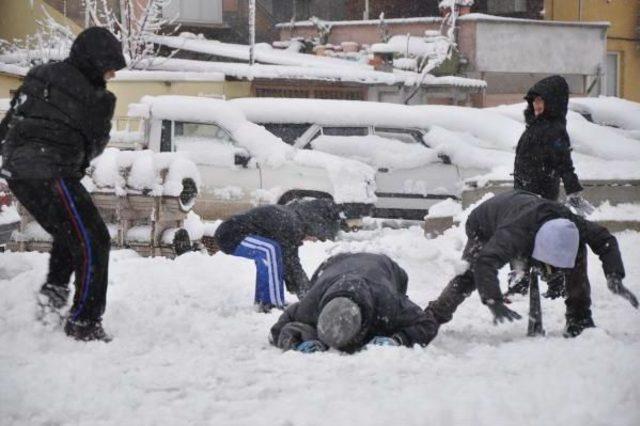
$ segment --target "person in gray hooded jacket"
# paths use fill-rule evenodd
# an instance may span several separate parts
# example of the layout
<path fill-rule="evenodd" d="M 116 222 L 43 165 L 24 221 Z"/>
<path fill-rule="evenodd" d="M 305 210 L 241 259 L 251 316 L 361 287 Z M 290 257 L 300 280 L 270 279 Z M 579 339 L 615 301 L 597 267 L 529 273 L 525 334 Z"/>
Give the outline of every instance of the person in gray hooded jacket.
<path fill-rule="evenodd" d="M 327 259 L 316 271 L 311 280 L 312 286 L 303 300 L 288 307 L 271 330 L 269 339 L 272 344 L 284 350 L 296 350 L 307 353 L 325 350 L 331 348 L 347 352 L 353 352 L 368 344 L 391 346 L 427 346 L 437 333 L 438 323 L 430 311 L 422 309 L 407 297 L 408 276 L 400 266 L 386 255 L 366 253 L 342 253 Z"/>
<path fill-rule="evenodd" d="M 587 244 L 600 258 L 609 289 L 628 300 L 634 308 L 638 308 L 638 299 L 622 283 L 625 272 L 617 241 L 606 228 L 572 213 L 568 208 L 554 201 L 544 199 L 537 195 L 526 191 L 514 190 L 496 196 L 482 203 L 471 212 L 466 223 L 467 244 L 463 253 L 463 259 L 469 263 L 468 270 L 452 279 L 436 300 L 429 303 L 428 307 L 441 324 L 449 321 L 458 306 L 477 288 L 481 300 L 493 313 L 495 322 L 512 321 L 521 317 L 505 306 L 505 300 L 499 287 L 498 270 L 507 263 L 518 259 L 538 269 L 549 288 L 546 295 L 551 298 L 566 297 L 566 337 L 578 336 L 586 327 L 594 327 L 591 312 L 590 286 L 587 274 L 586 249 Z"/>

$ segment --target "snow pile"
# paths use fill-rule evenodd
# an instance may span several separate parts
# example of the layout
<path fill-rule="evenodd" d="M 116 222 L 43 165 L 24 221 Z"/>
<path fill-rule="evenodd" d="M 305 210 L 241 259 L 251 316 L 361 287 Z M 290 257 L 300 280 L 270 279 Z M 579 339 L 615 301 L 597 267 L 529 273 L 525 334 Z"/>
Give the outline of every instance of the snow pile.
<path fill-rule="evenodd" d="M 446 199 L 429 207 L 427 218 L 433 218 L 452 217 L 456 216 L 462 212 L 462 207 L 460 202 L 452 199 Z"/>
<path fill-rule="evenodd" d="M 149 150 L 135 151 L 121 151 L 115 148 L 107 148 L 102 155 L 93 160 L 89 172 L 90 181 L 84 185 L 89 189 L 100 192 L 114 192 L 118 195 L 124 195 L 130 192 L 139 193 L 139 192 L 148 193 L 153 196 L 179 196 L 183 189 L 182 182 L 184 178 L 191 178 L 198 187 L 201 182 L 198 170 L 194 163 L 179 153 L 155 153 Z"/>
<path fill-rule="evenodd" d="M 440 161 L 435 151 L 422 145 L 406 143 L 396 140 L 373 135 L 363 136 L 328 136 L 324 135 L 318 137 L 311 142 L 312 147 L 317 150 L 364 162 L 376 168 L 381 167 L 387 167 L 391 169 L 407 169 L 414 168 Z"/>
<path fill-rule="evenodd" d="M 611 97 L 601 96 L 596 98 L 592 97 L 575 98 L 571 98 L 569 102 L 569 108 L 574 111 L 581 113 L 590 114 L 594 122 L 601 125 L 612 126 L 627 130 L 640 130 L 640 103 L 635 102 L 616 97 Z"/>
<path fill-rule="evenodd" d="M 373 347 L 351 356 L 333 352 L 309 355 L 280 351 L 267 343 L 268 331 L 281 313 L 258 314 L 252 309 L 255 271 L 254 262 L 220 253 L 210 256 L 192 252 L 174 259 L 140 257 L 128 249 L 110 253 L 110 279 L 104 325 L 115 338 L 110 344 L 76 342 L 66 338 L 60 326 L 45 326 L 35 320 L 35 293 L 45 278 L 48 255 L 36 253 L 5 253 L 0 256 L 0 400 L 0 417 L 6 425 L 35 424 L 101 424 L 130 424 L 132 419 L 145 424 L 294 425 L 425 425 L 479 425 L 528 424 L 578 426 L 601 424 L 636 426 L 639 420 L 640 387 L 638 312 L 608 290 L 596 255 L 588 255 L 595 327 L 574 340 L 561 337 L 565 307 L 563 301 L 543 299 L 545 338 L 526 338 L 526 319 L 494 327 L 489 311 L 473 293 L 428 348 Z M 306 243 L 301 249 L 301 262 L 309 275 L 330 254 L 348 251 L 382 252 L 397 260 L 409 275 L 409 298 L 424 307 L 463 266 L 459 259 L 466 239 L 459 226 L 432 240 L 426 240 L 420 227 L 401 230 L 379 229 L 343 235 L 338 242 Z M 627 269 L 626 286 L 640 295 L 639 232 L 617 234 Z M 526 316 L 529 298 L 515 296 L 511 308 Z M 507 268 L 499 275 L 505 287 Z M 296 299 L 287 293 L 288 302 Z"/>

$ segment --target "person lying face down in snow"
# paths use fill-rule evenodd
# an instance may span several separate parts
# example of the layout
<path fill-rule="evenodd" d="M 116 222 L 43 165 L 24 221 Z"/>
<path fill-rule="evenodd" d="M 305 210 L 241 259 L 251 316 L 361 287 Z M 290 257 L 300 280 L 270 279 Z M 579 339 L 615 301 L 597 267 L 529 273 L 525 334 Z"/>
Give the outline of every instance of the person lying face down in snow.
<path fill-rule="evenodd" d="M 586 244 L 600 257 L 609 289 L 614 293 L 626 298 L 634 307 L 638 307 L 637 298 L 622 283 L 625 272 L 616 238 L 605 228 L 574 214 L 566 207 L 556 202 L 544 199 L 530 192 L 514 190 L 496 196 L 482 203 L 471 212 L 466 223 L 466 232 L 468 239 L 462 258 L 469 263 L 468 270 L 452 279 L 436 300 L 429 303 L 428 308 L 441 324 L 448 322 L 459 305 L 477 288 L 481 300 L 493 313 L 495 322 L 512 321 L 522 317 L 505 306 L 498 280 L 498 270 L 511 260 L 519 259 L 533 264 L 541 273 L 541 278 L 551 284 L 546 295 L 552 298 L 566 296 L 566 320 L 565 337 L 576 337 L 586 328 L 595 326 L 591 314 L 590 286 L 587 274 L 587 259 Z"/>
<path fill-rule="evenodd" d="M 303 300 L 288 307 L 271 329 L 269 339 L 270 343 L 284 350 L 296 350 L 307 353 L 326 350 L 332 348 L 347 352 L 353 352 L 368 344 L 399 346 L 427 345 L 437 335 L 438 323 L 428 309 L 423 310 L 406 296 L 408 280 L 406 272 L 395 262 L 385 255 L 365 253 L 342 253 L 328 259 L 313 273 L 311 288 Z"/>
<path fill-rule="evenodd" d="M 288 291 L 297 295 L 300 300 L 309 288 L 309 280 L 300 263 L 298 249 L 305 239 L 317 239 L 322 241 L 335 238 L 342 225 L 343 215 L 339 207 L 330 200 L 323 199 L 296 202 L 285 206 L 279 205 L 268 205 L 258 207 L 232 217 L 224 221 L 215 232 L 214 241 L 224 253 L 254 260 L 257 268 L 255 298 L 256 307 L 261 311 L 267 312 L 274 307 L 284 308 L 284 282 Z"/>

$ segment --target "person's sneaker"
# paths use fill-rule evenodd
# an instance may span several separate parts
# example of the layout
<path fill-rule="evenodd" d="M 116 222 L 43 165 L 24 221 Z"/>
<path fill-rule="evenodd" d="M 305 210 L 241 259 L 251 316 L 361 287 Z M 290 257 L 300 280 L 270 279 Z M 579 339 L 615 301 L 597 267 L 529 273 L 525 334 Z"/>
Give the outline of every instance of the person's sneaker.
<path fill-rule="evenodd" d="M 563 335 L 566 338 L 571 338 L 579 336 L 586 328 L 594 328 L 595 325 L 591 317 L 579 319 L 572 319 L 568 317 Z"/>
<path fill-rule="evenodd" d="M 66 335 L 80 341 L 98 341 L 109 342 L 113 339 L 104 330 L 100 321 L 91 321 L 75 320 L 68 319 L 65 325 L 64 330 Z"/>

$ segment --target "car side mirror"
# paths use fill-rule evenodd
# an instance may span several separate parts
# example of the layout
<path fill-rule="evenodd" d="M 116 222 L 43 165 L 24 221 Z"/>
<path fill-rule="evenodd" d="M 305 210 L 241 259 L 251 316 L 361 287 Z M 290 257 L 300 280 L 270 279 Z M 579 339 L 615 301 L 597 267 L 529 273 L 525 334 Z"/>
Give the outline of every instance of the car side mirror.
<path fill-rule="evenodd" d="M 244 168 L 247 168 L 250 160 L 251 160 L 251 156 L 249 154 L 239 153 L 235 153 L 234 156 L 234 165 L 241 166 Z"/>
<path fill-rule="evenodd" d="M 451 165 L 452 163 L 451 158 L 446 154 L 440 153 L 439 152 L 438 157 L 443 163 L 447 165 Z"/>

